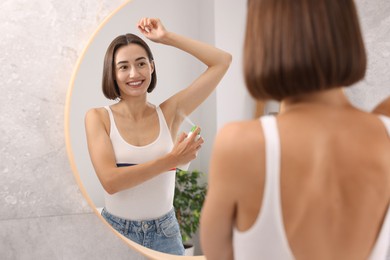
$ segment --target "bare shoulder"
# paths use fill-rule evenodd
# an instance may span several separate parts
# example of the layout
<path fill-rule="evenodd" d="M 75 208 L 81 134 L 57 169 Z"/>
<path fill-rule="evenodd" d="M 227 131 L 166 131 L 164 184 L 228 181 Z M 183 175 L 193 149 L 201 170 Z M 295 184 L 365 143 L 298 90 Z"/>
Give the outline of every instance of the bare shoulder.
<path fill-rule="evenodd" d="M 86 128 L 94 128 L 100 126 L 104 126 L 107 130 L 110 124 L 108 112 L 104 107 L 99 107 L 101 108 L 93 108 L 87 111 L 85 117 L 85 122 Z"/>
<path fill-rule="evenodd" d="M 85 116 L 86 120 L 89 119 L 94 120 L 99 119 L 103 119 L 107 117 L 108 117 L 108 113 L 106 109 L 104 107 L 101 107 L 97 108 L 92 108 L 87 111 Z"/>
<path fill-rule="evenodd" d="M 236 150 L 237 148 L 246 149 L 251 147 L 251 144 L 257 143 L 258 145 L 264 141 L 262 128 L 259 120 L 247 120 L 249 121 L 232 122 L 227 124 L 223 127 L 221 129 L 217 135 L 216 144 L 217 145 L 221 146 L 226 149 L 231 149 Z"/>
<path fill-rule="evenodd" d="M 265 149 L 264 148 L 264 138 L 262 132 L 262 128 L 259 120 L 251 120 L 249 121 L 233 122 L 227 124 L 219 130 L 214 145 L 209 170 L 209 180 L 210 190 L 212 189 L 218 194 L 223 197 L 223 201 L 233 201 L 236 203 L 243 200 L 245 201 L 252 200 L 254 192 L 260 192 L 259 187 L 262 187 L 261 183 L 262 181 Z"/>
<path fill-rule="evenodd" d="M 264 150 L 264 139 L 260 122 L 257 120 L 252 120 L 248 121 L 234 122 L 226 124 L 218 133 L 214 144 L 212 161 L 211 166 L 214 167 L 214 162 L 219 172 L 224 175 L 231 175 L 232 178 L 240 177 L 239 173 L 248 172 L 255 163 L 259 162 L 259 158 L 263 158 Z"/>

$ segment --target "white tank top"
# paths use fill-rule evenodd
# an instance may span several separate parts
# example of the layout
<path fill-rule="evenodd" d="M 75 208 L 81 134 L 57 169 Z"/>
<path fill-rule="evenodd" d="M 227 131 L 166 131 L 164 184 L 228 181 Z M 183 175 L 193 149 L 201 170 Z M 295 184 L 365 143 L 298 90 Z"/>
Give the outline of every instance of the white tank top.
<path fill-rule="evenodd" d="M 116 193 L 111 195 L 105 192 L 105 207 L 108 212 L 115 216 L 126 219 L 133 220 L 140 220 L 155 219 L 164 215 L 170 211 L 173 207 L 173 199 L 175 183 L 175 169 L 172 169 L 136 186 Z M 116 126 L 112 111 L 108 105 L 104 108 L 108 111 L 110 120 L 110 137 L 114 151 L 116 160 L 118 167 L 125 166 L 132 167 L 128 165 L 141 164 L 153 160 L 170 152 L 173 147 L 173 143 L 171 135 L 163 114 L 160 107 L 155 108 L 159 119 L 159 134 L 156 140 L 149 144 L 144 146 L 135 146 L 128 143 L 121 136 Z"/>
<path fill-rule="evenodd" d="M 234 228 L 233 233 L 234 260 L 267 259 L 288 260 L 295 259 L 289 246 L 283 223 L 280 193 L 280 162 L 281 158 L 280 145 L 280 141 L 278 133 L 276 118 L 272 116 L 264 116 L 260 118 L 264 132 L 266 157 L 265 182 L 262 206 L 255 222 L 249 230 L 241 232 Z M 372 253 L 371 254 L 369 260 L 385 260 L 390 244 L 390 204 Z M 390 137 L 390 118 L 379 116 L 385 125 Z"/>

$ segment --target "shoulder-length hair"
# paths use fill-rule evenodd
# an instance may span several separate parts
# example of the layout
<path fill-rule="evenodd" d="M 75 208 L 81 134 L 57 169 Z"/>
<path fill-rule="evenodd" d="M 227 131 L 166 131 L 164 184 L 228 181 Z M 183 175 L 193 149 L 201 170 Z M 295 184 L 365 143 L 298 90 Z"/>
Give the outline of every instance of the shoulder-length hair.
<path fill-rule="evenodd" d="M 119 88 L 115 80 L 115 66 L 114 61 L 117 50 L 123 46 L 132 44 L 136 44 L 142 47 L 146 52 L 148 56 L 149 61 L 153 63 L 154 59 L 152 53 L 148 45 L 141 38 L 136 35 L 132 34 L 125 34 L 117 37 L 112 41 L 107 50 L 105 55 L 103 68 L 102 87 L 103 93 L 106 98 L 113 100 L 120 98 L 120 93 Z M 147 90 L 148 93 L 152 92 L 156 85 L 157 81 L 156 69 L 154 63 L 154 69 L 151 78 L 151 82 Z"/>
<path fill-rule="evenodd" d="M 244 50 L 244 74 L 245 82 L 250 93 L 254 98 L 262 100 L 267 99 L 281 100 L 288 97 L 339 87 L 349 86 L 364 78 L 366 69 L 366 54 L 360 28 L 357 12 L 353 0 L 248 0 L 248 6 Z"/>

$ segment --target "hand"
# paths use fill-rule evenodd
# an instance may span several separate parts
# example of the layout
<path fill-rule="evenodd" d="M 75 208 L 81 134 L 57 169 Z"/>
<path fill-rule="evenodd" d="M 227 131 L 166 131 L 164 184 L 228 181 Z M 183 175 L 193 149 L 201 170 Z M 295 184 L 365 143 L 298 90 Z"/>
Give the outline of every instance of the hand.
<path fill-rule="evenodd" d="M 162 43 L 167 33 L 167 31 L 164 27 L 160 20 L 156 18 L 143 18 L 138 22 L 137 26 L 141 33 L 150 40 L 151 40 L 158 43 Z"/>
<path fill-rule="evenodd" d="M 188 138 L 186 133 L 182 133 L 178 138 L 171 152 L 171 154 L 175 156 L 178 162 L 177 165 L 185 164 L 196 158 L 198 150 L 202 147 L 201 146 L 204 142 L 203 138 L 201 136 L 198 140 L 197 137 L 198 133 L 200 133 L 200 129 L 201 128 L 197 127 L 192 135 Z"/>

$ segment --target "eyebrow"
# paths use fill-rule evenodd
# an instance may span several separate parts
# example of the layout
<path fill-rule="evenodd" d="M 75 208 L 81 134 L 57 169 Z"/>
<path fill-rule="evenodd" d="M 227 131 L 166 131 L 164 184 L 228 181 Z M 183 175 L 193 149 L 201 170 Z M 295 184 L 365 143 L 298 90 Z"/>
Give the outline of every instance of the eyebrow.
<path fill-rule="evenodd" d="M 116 66 L 117 65 L 130 63 L 128 61 L 124 60 L 125 61 L 121 61 L 117 62 Z M 135 61 L 144 60 L 146 60 L 146 57 L 140 57 L 136 59 L 135 60 Z"/>

